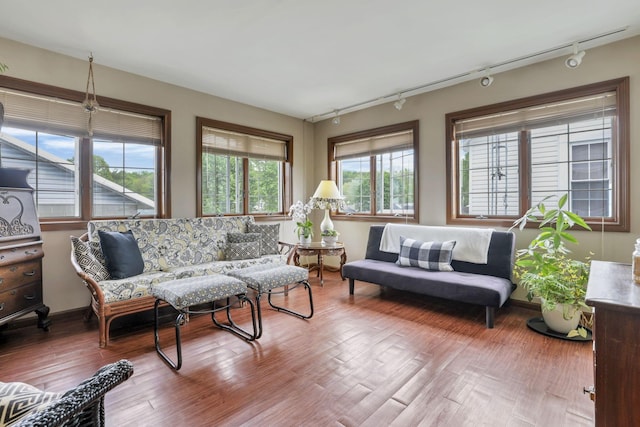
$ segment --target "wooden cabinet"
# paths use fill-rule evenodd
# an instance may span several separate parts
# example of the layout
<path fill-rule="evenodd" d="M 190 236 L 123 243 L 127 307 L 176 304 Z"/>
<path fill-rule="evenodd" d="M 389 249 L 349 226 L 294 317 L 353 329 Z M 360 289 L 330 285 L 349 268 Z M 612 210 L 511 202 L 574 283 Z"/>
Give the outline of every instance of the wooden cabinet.
<path fill-rule="evenodd" d="M 595 426 L 600 427 L 614 427 L 637 426 L 640 419 L 640 285 L 635 283 L 632 278 L 631 266 L 626 264 L 597 261 L 592 261 L 586 299 L 587 304 L 594 307 L 594 367 L 595 389 Z"/>
<path fill-rule="evenodd" d="M 25 182 L 29 170 L 0 168 L 0 326 L 5 324 L 16 318 L 35 311 L 38 316 L 38 327 L 47 330 L 50 324 L 48 317 L 49 309 L 43 302 L 42 277 L 42 257 L 44 256 L 39 224 L 33 200 L 33 189 Z"/>

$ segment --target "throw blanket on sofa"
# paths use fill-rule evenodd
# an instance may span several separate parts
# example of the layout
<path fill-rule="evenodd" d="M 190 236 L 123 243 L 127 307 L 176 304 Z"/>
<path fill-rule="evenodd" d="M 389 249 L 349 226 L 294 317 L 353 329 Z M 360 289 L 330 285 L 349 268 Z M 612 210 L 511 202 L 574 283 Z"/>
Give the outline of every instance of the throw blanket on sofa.
<path fill-rule="evenodd" d="M 416 240 L 442 242 L 455 239 L 456 243 L 452 256 L 454 260 L 469 262 L 479 264 L 487 264 L 487 255 L 493 229 L 434 226 L 411 225 L 401 224 L 387 224 L 383 231 L 379 249 L 386 252 L 399 253 L 400 243 L 400 236 L 408 237 Z"/>

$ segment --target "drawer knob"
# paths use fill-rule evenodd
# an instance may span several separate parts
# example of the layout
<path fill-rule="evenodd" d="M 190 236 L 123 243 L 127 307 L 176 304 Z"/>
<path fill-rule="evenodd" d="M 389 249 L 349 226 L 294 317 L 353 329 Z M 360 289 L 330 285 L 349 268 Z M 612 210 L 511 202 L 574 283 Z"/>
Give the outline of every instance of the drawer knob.
<path fill-rule="evenodd" d="M 2 277 L 0 277 L 0 284 L 1 286 L 4 280 L 4 278 Z"/>
<path fill-rule="evenodd" d="M 24 299 L 28 300 L 30 301 L 35 299 L 36 298 L 35 295 L 24 295 Z"/>
<path fill-rule="evenodd" d="M 583 394 L 588 394 L 590 398 L 590 400 L 594 401 L 595 399 L 595 387 L 593 386 L 589 386 L 587 387 L 583 387 Z"/>
<path fill-rule="evenodd" d="M 3 302 L 4 303 L 0 303 L 0 311 L 2 311 L 4 309 L 5 303 Z"/>
<path fill-rule="evenodd" d="M 38 250 L 36 249 L 32 250 L 27 250 L 25 251 L 25 255 L 29 256 L 34 255 L 36 255 L 38 252 Z"/>
<path fill-rule="evenodd" d="M 28 272 L 23 272 L 24 277 L 25 276 L 29 276 L 30 277 L 35 275 L 37 271 L 33 270 Z"/>

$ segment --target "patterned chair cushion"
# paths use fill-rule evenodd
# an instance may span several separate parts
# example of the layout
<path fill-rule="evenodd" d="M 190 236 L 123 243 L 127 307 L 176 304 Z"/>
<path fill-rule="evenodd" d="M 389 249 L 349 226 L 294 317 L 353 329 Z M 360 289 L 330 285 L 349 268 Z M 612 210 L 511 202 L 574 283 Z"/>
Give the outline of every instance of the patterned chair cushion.
<path fill-rule="evenodd" d="M 283 286 L 300 282 L 308 279 L 308 270 L 304 268 L 290 265 L 260 265 L 229 272 L 229 276 L 237 278 L 245 282 L 247 286 L 261 293 Z"/>
<path fill-rule="evenodd" d="M 151 292 L 154 297 L 165 301 L 170 304 L 175 308 L 179 310 L 195 305 L 224 299 L 234 295 L 245 294 L 247 290 L 245 282 L 226 275 L 215 275 L 188 278 L 174 281 L 156 284 L 151 287 Z"/>
<path fill-rule="evenodd" d="M 71 236 L 72 249 L 76 260 L 83 271 L 97 281 L 105 280 L 111 278 L 106 267 L 106 263 L 99 242 L 85 242 L 76 237 Z"/>
<path fill-rule="evenodd" d="M 30 413 L 44 408 L 59 398 L 61 393 L 44 392 L 28 384 L 17 382 L 4 383 L 0 382 L 0 427 L 9 426 L 13 425 Z"/>
<path fill-rule="evenodd" d="M 261 250 L 260 255 L 267 255 L 278 254 L 279 230 L 280 224 L 264 224 L 248 223 L 248 233 L 260 233 L 261 237 Z"/>
<path fill-rule="evenodd" d="M 417 267 L 429 270 L 440 271 L 453 271 L 451 264 L 452 256 L 456 241 L 434 242 L 425 242 L 400 236 L 401 243 L 397 263 L 399 265 Z"/>

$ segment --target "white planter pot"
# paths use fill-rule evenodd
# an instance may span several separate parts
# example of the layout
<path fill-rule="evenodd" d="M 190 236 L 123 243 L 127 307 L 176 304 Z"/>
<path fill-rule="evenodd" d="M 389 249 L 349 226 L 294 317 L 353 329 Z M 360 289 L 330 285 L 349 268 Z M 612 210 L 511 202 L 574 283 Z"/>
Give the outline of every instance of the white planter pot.
<path fill-rule="evenodd" d="M 299 241 L 300 245 L 308 245 L 312 243 L 312 238 L 311 236 L 305 237 L 302 235 L 299 236 Z"/>
<path fill-rule="evenodd" d="M 559 333 L 566 333 L 577 328 L 581 317 L 581 310 L 570 305 L 564 304 L 557 304 L 554 310 L 550 311 L 542 310 L 543 318 L 547 327 Z"/>
<path fill-rule="evenodd" d="M 335 244 L 337 241 L 337 236 L 322 236 L 322 241 L 326 244 Z"/>

